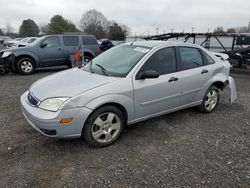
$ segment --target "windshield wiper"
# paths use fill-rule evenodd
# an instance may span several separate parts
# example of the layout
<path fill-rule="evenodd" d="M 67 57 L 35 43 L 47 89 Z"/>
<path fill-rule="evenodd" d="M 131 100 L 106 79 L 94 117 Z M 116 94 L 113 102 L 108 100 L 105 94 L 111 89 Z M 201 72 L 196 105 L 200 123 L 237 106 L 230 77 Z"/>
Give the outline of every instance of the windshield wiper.
<path fill-rule="evenodd" d="M 90 60 L 89 64 L 90 62 L 90 64 L 89 68 L 91 73 L 95 73 L 94 72 L 92 69 L 92 60 Z"/>
<path fill-rule="evenodd" d="M 98 64 L 94 64 L 97 66 L 101 69 L 104 74 L 104 75 L 109 76 L 109 75 L 106 69 L 102 66 Z"/>

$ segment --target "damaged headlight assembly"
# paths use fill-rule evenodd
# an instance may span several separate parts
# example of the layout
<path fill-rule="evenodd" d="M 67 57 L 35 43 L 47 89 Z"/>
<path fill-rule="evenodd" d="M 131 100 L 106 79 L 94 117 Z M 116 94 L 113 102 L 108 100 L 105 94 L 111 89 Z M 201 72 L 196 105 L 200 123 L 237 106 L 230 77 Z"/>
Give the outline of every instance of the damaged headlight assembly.
<path fill-rule="evenodd" d="M 3 53 L 2 58 L 5 58 L 11 55 L 13 53 L 9 51 L 7 51 Z"/>
<path fill-rule="evenodd" d="M 49 111 L 53 111 L 54 112 L 58 111 L 62 104 L 70 98 L 67 97 L 61 97 L 57 98 L 50 98 L 46 99 L 40 103 L 39 108 Z"/>

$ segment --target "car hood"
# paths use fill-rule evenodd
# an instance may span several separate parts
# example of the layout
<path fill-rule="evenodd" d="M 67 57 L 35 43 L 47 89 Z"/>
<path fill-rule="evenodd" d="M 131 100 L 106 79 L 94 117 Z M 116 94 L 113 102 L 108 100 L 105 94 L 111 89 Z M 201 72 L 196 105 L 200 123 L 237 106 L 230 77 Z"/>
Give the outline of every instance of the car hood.
<path fill-rule="evenodd" d="M 45 99 L 53 97 L 72 97 L 87 91 L 95 88 L 109 83 L 119 79 L 119 78 L 115 77 L 101 76 L 103 75 L 94 74 L 85 71 L 81 69 L 75 68 L 64 71 L 62 71 L 58 73 L 48 76 L 37 81 L 30 87 L 29 92 L 35 97 L 39 100 L 42 101 Z"/>

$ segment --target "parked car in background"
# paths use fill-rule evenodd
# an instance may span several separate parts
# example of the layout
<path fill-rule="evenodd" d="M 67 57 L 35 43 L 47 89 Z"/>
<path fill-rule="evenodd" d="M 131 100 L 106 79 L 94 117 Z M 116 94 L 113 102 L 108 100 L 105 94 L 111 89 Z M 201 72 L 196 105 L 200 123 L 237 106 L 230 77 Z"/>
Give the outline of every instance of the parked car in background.
<path fill-rule="evenodd" d="M 237 97 L 233 78 L 229 76 L 230 64 L 226 59 L 228 55 L 214 54 L 199 46 L 191 44 L 183 43 L 151 42 L 135 42 L 122 45 L 112 48 L 93 59 L 93 61 L 80 69 L 76 68 L 60 72 L 41 79 L 34 83 L 21 97 L 22 110 L 24 115 L 32 127 L 44 135 L 51 137 L 64 138 L 74 138 L 83 136 L 88 144 L 97 147 L 107 146 L 115 142 L 119 137 L 125 125 L 134 123 L 175 111 L 195 106 L 202 112 L 207 113 L 213 112 L 219 103 L 219 94 L 229 83 L 231 90 L 231 102 L 235 101 Z"/>
<path fill-rule="evenodd" d="M 6 40 L 11 40 L 11 38 L 7 36 L 0 36 L 0 44 L 2 44 L 5 40 L 8 41 Z"/>
<path fill-rule="evenodd" d="M 24 38 L 16 43 L 12 44 L 11 48 L 12 46 L 12 48 L 15 47 L 25 47 L 32 43 L 39 38 L 37 37 L 27 37 L 25 38 Z"/>
<path fill-rule="evenodd" d="M 101 53 L 95 36 L 91 35 L 49 35 L 40 38 L 35 41 L 28 46 L 27 47 L 17 48 L 8 49 L 0 51 L 0 58 L 4 58 L 7 67 L 11 68 L 15 72 L 19 72 L 23 74 L 31 74 L 34 72 L 35 68 L 42 67 L 58 66 L 67 65 L 71 68 L 70 56 L 74 54 L 75 51 L 82 47 L 84 48 L 84 57 L 86 61 L 88 61 Z"/>
<path fill-rule="evenodd" d="M 16 38 L 11 40 L 5 41 L 4 42 L 4 46 L 7 48 L 11 48 L 13 44 L 17 43 L 23 39 L 21 38 Z"/>
<path fill-rule="evenodd" d="M 105 51 L 113 47 L 114 45 L 113 44 L 110 40 L 106 39 L 102 40 L 99 41 L 101 41 L 100 48 L 102 51 Z"/>

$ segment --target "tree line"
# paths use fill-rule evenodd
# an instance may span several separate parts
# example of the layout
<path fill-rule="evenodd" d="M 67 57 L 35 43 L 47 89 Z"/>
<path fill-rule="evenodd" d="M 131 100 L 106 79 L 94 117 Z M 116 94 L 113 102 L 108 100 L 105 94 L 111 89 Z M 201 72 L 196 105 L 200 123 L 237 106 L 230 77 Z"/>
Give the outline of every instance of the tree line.
<path fill-rule="evenodd" d="M 220 26 L 216 27 L 213 32 L 213 33 L 218 34 L 224 34 L 228 33 L 226 34 L 239 33 L 250 33 L 250 24 L 249 26 L 233 27 L 229 28 L 225 30 L 224 27 Z"/>
<path fill-rule="evenodd" d="M 38 36 L 52 34 L 56 34 L 71 33 L 75 32 L 88 34 L 95 35 L 99 39 L 104 38 L 108 38 L 112 40 L 125 40 L 126 36 L 128 35 L 129 29 L 126 25 L 120 24 L 115 21 L 110 21 L 100 12 L 94 9 L 93 10 L 89 10 L 82 15 L 80 22 L 79 28 L 72 22 L 66 19 L 60 15 L 56 15 L 51 18 L 49 23 L 39 26 L 37 24 L 34 20 L 30 19 L 23 20 L 22 24 L 20 25 L 18 33 L 14 33 L 13 27 L 9 24 L 6 25 L 6 28 L 2 29 L 0 27 L 0 35 L 6 35 L 14 37 L 25 37 Z"/>

